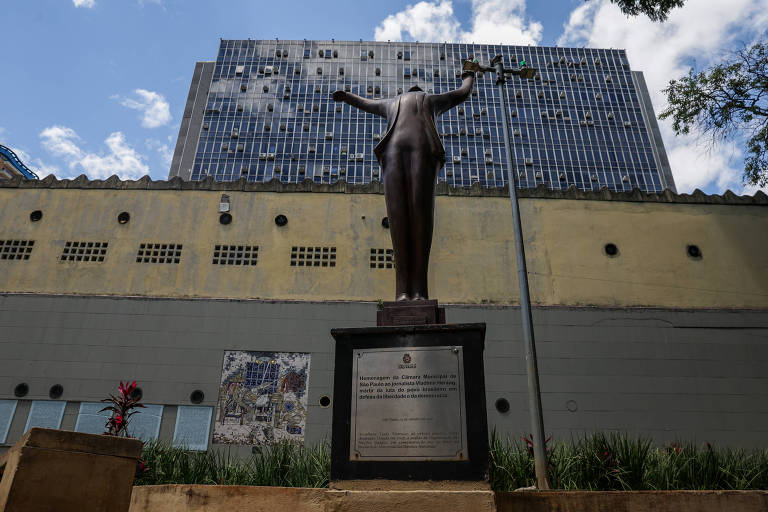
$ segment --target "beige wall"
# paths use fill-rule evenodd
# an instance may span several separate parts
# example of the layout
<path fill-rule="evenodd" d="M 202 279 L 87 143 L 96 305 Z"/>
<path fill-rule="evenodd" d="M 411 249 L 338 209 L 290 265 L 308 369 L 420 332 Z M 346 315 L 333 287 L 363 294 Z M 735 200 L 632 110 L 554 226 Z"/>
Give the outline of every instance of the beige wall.
<path fill-rule="evenodd" d="M 391 248 L 388 231 L 380 225 L 385 214 L 384 197 L 377 194 L 229 192 L 234 221 L 225 227 L 218 222 L 220 191 L 16 188 L 0 189 L 0 240 L 19 239 L 36 241 L 29 261 L 0 261 L 0 292 L 14 292 L 317 300 L 390 300 L 394 294 L 394 269 L 369 269 L 370 248 Z M 533 302 L 548 305 L 653 306 L 683 308 L 768 308 L 768 207 L 761 205 L 729 205 L 524 198 L 521 202 Z M 518 296 L 509 202 L 507 198 L 438 196 L 430 275 L 432 297 L 448 303 L 515 303 Z M 256 267 L 211 265 L 213 246 L 217 243 L 259 245 L 259 255 Z M 301 268 L 289 266 L 291 246 L 336 246 L 337 262 L 334 268 Z M 65 241 L 106 241 L 110 243 L 104 263 L 59 262 Z M 184 244 L 180 265 L 135 263 L 138 245 L 143 242 Z M 686 244 L 697 244 L 704 256 L 697 261 L 686 256 Z M 602 247 L 610 241 L 619 247 L 619 257 L 605 257 Z M 279 229 L 272 219 L 281 212 L 289 218 L 288 225 Z M 119 225 L 115 217 L 124 210 L 132 214 L 129 224 Z M 43 210 L 43 220 L 30 222 L 30 211 Z"/>

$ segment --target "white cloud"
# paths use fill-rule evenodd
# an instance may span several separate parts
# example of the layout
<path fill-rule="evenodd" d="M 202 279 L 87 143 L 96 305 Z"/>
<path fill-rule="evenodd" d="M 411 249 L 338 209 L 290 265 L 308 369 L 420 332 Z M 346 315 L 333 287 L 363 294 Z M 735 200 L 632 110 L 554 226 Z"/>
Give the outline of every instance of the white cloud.
<path fill-rule="evenodd" d="M 63 158 L 72 172 L 76 174 L 83 172 L 91 179 L 105 179 L 114 174 L 123 179 L 136 179 L 148 173 L 149 168 L 144 162 L 142 156 L 126 143 L 125 136 L 120 132 L 115 132 L 109 135 L 105 141 L 109 152 L 100 154 L 85 151 L 79 145 L 80 138 L 73 129 L 63 126 L 51 126 L 43 130 L 40 135 L 43 147 L 55 156 Z"/>
<path fill-rule="evenodd" d="M 25 150 L 14 147 L 9 148 L 17 155 L 22 162 L 42 179 L 50 174 L 57 174 L 59 170 L 57 167 L 44 163 L 40 158 L 32 158 Z"/>
<path fill-rule="evenodd" d="M 82 151 L 77 144 L 79 137 L 73 129 L 62 126 L 54 126 L 44 129 L 40 136 L 43 140 L 43 146 L 50 152 L 56 156 L 64 157 L 70 160 L 75 160 L 81 158 Z"/>
<path fill-rule="evenodd" d="M 172 137 L 169 136 L 166 143 L 164 143 L 156 139 L 146 139 L 145 143 L 148 148 L 157 152 L 163 165 L 168 169 L 170 169 L 174 151 L 172 144 Z"/>
<path fill-rule="evenodd" d="M 403 33 L 412 39 L 420 41 L 439 41 L 455 39 L 459 31 L 459 23 L 454 14 L 451 0 L 443 0 L 438 2 L 422 1 L 413 5 L 409 5 L 402 11 L 388 16 L 382 21 L 381 25 L 375 28 L 375 40 L 380 41 L 392 40 L 399 41 L 404 40 Z"/>
<path fill-rule="evenodd" d="M 120 104 L 128 108 L 142 112 L 142 126 L 146 128 L 156 128 L 168 124 L 171 119 L 169 104 L 162 94 L 144 89 L 136 89 L 134 92 L 137 98 L 128 98 L 117 96 L 113 96 L 113 98 L 119 100 Z"/>
<path fill-rule="evenodd" d="M 415 40 L 425 42 L 431 41 L 470 42 L 496 44 L 536 44 L 542 37 L 542 24 L 536 21 L 527 21 L 525 17 L 525 0 L 472 0 L 471 28 L 464 31 L 454 13 L 452 0 L 423 1 L 407 6 L 404 10 L 387 16 L 375 30 L 375 40 L 379 41 L 394 40 L 392 41 Z"/>
<path fill-rule="evenodd" d="M 73 0 L 74 6 L 77 7 L 93 8 L 95 5 L 95 0 Z"/>
<path fill-rule="evenodd" d="M 655 23 L 642 16 L 628 18 L 614 5 L 605 0 L 591 0 L 573 10 L 558 44 L 572 46 L 609 47 L 626 49 L 632 69 L 643 71 L 656 114 L 666 108 L 666 100 L 662 91 L 671 79 L 683 76 L 692 65 L 702 69 L 717 62 L 728 49 L 753 38 L 768 26 L 768 0 L 688 0 L 684 7 L 673 10 L 666 23 Z M 741 192 L 740 169 L 742 154 L 734 144 L 720 144 L 712 147 L 692 136 L 675 136 L 669 121 L 659 121 L 678 191 L 685 192 L 713 185 L 722 190 L 729 187 Z"/>
<path fill-rule="evenodd" d="M 472 30 L 461 34 L 462 41 L 469 42 L 492 44 L 536 44 L 541 40 L 543 28 L 541 23 L 534 21 L 525 22 L 525 0 L 472 0 Z"/>

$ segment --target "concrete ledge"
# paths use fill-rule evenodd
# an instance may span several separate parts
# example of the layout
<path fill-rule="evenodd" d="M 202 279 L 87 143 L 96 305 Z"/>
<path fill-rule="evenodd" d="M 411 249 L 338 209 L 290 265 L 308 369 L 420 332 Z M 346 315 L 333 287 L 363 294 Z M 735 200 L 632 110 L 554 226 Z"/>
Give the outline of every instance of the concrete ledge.
<path fill-rule="evenodd" d="M 142 444 L 139 440 L 36 428 L 32 428 L 0 458 L 0 511 L 29 512 L 47 511 L 68 512 L 127 512 L 129 505 L 137 459 L 141 452 Z"/>
<path fill-rule="evenodd" d="M 494 493 L 490 491 L 422 490 L 346 490 L 240 486 L 169 485 L 134 487 L 129 512 L 222 512 L 236 510 L 248 510 L 254 512 L 374 512 L 397 511 L 440 512 L 452 511 L 493 512 L 722 512 L 765 512 L 768 508 L 768 491 L 650 491 L 610 492 L 564 491 L 539 492 L 531 491 Z"/>
<path fill-rule="evenodd" d="M 494 494 L 490 491 L 332 491 L 328 490 L 326 495 L 328 506 L 326 510 L 330 512 L 387 512 L 394 511 L 445 512 L 450 510 L 454 511 L 491 512 L 495 511 Z"/>
<path fill-rule="evenodd" d="M 375 478 L 377 479 L 359 480 L 345 480 L 331 481 L 329 486 L 331 490 L 370 491 L 479 491 L 490 491 L 490 485 L 487 481 L 457 480 L 410 481 L 406 480 L 392 480 Z"/>
<path fill-rule="evenodd" d="M 65 450 L 71 452 L 83 452 L 95 455 L 104 455 L 116 457 L 126 457 L 135 461 L 141 454 L 142 444 L 139 440 L 122 438 L 113 436 L 89 434 L 67 431 L 38 428 L 32 428 L 17 442 L 27 447 L 56 450 Z"/>
<path fill-rule="evenodd" d="M 497 511 L 502 512 L 689 512 L 763 512 L 768 510 L 768 491 L 609 491 L 601 492 L 579 491 L 564 491 L 528 492 L 502 492 L 496 494 Z"/>
<path fill-rule="evenodd" d="M 236 486 L 172 485 L 134 487 L 129 512 L 227 512 L 235 510 L 247 510 L 251 512 L 369 512 L 401 511 L 442 512 L 446 510 L 488 512 L 495 511 L 494 494 L 489 491 L 351 491 L 320 489 Z"/>
<path fill-rule="evenodd" d="M 129 512 L 223 512 L 247 510 L 251 512 L 325 512 L 325 505 L 327 489 L 238 486 L 181 485 L 134 486 Z"/>

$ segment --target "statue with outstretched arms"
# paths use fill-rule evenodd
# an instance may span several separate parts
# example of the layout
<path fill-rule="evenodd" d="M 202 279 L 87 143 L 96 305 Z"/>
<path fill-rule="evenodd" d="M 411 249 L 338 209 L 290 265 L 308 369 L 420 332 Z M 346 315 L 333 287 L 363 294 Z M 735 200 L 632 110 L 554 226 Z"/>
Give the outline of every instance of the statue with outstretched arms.
<path fill-rule="evenodd" d="M 441 94 L 427 94 L 417 85 L 391 99 L 372 100 L 342 91 L 333 92 L 333 101 L 343 101 L 363 111 L 387 118 L 387 131 L 374 150 L 381 166 L 387 212 L 394 255 L 396 275 L 396 301 L 429 299 L 427 278 L 434 219 L 434 192 L 437 174 L 445 163 L 445 152 L 435 126 L 435 117 L 460 104 L 470 95 L 474 82 L 474 73 L 470 62 L 465 62 L 461 88 Z"/>

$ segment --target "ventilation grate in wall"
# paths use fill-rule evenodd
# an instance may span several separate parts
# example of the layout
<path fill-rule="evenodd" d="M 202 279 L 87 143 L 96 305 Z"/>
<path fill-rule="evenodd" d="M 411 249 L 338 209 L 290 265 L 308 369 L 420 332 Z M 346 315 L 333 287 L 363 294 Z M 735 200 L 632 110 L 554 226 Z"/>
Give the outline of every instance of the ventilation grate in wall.
<path fill-rule="evenodd" d="M 103 262 L 105 258 L 108 246 L 108 242 L 67 241 L 60 257 L 60 261 L 68 261 Z"/>
<path fill-rule="evenodd" d="M 212 264 L 217 265 L 234 265 L 253 266 L 257 264 L 258 252 L 258 246 L 242 245 L 215 245 Z"/>
<path fill-rule="evenodd" d="M 394 268 L 393 255 L 393 249 L 370 248 L 370 268 L 374 269 L 377 268 Z"/>
<path fill-rule="evenodd" d="M 336 259 L 336 247 L 322 247 L 316 246 L 312 247 L 306 246 L 293 246 L 291 253 L 290 266 L 323 267 L 335 267 Z"/>
<path fill-rule="evenodd" d="M 182 244 L 162 243 L 142 243 L 139 247 L 136 258 L 136 263 L 163 263 L 176 264 L 180 263 Z"/>
<path fill-rule="evenodd" d="M 0 240 L 0 260 L 28 260 L 32 251 L 35 241 L 33 240 Z"/>

